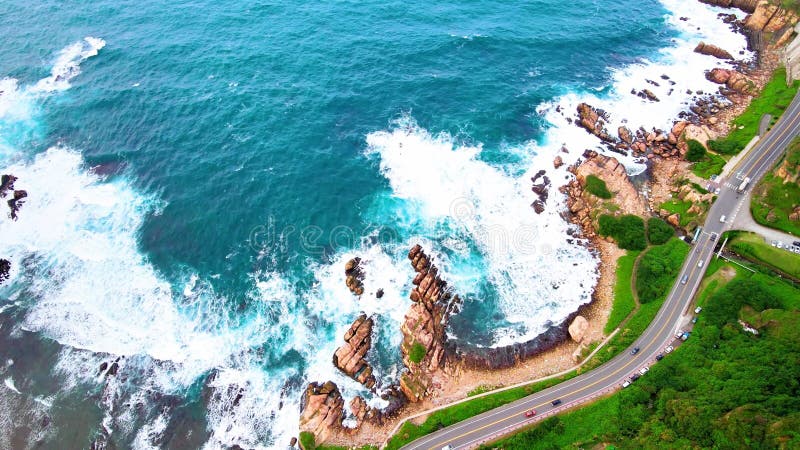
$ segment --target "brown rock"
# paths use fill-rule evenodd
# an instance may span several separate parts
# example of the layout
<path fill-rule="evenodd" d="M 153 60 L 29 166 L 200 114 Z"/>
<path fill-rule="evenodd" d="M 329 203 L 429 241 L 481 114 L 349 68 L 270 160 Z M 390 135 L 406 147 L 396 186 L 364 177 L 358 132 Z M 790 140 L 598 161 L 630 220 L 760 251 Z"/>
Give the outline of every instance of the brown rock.
<path fill-rule="evenodd" d="M 631 144 L 633 142 L 633 138 L 630 130 L 624 126 L 620 126 L 618 129 L 618 135 L 620 139 L 621 140 L 627 144 Z"/>
<path fill-rule="evenodd" d="M 365 355 L 371 349 L 371 337 L 373 325 L 373 318 L 367 318 L 366 314 L 361 314 L 352 324 L 346 332 L 344 336 L 345 344 L 336 350 L 333 357 L 333 362 L 335 366 L 348 375 L 370 388 L 374 387 L 375 381 L 371 368 L 365 359 Z"/>
<path fill-rule="evenodd" d="M 734 59 L 730 54 L 730 53 L 714 45 L 708 44 L 703 43 L 705 42 L 700 42 L 694 50 L 694 52 L 707 55 L 713 56 L 719 59 L 730 60 Z"/>
<path fill-rule="evenodd" d="M 344 401 L 335 383 L 329 381 L 321 385 L 315 382 L 310 383 L 306 389 L 303 397 L 300 421 L 300 430 L 314 434 L 317 441 L 325 441 L 331 433 L 341 428 Z"/>
<path fill-rule="evenodd" d="M 675 227 L 679 227 L 680 225 L 680 216 L 677 212 L 667 217 L 667 222 L 673 226 Z"/>
<path fill-rule="evenodd" d="M 569 334 L 573 341 L 577 343 L 581 343 L 589 326 L 587 319 L 582 316 L 578 315 L 573 320 L 568 329 Z"/>
<path fill-rule="evenodd" d="M 561 157 L 557 155 L 554 159 L 553 163 L 554 167 L 555 168 L 557 169 L 563 165 L 563 161 Z"/>
<path fill-rule="evenodd" d="M 798 16 L 794 12 L 784 9 L 765 0 L 758 2 L 754 11 L 745 20 L 743 24 L 745 28 L 755 31 L 762 31 L 768 33 L 773 33 L 796 24 L 798 20 Z"/>

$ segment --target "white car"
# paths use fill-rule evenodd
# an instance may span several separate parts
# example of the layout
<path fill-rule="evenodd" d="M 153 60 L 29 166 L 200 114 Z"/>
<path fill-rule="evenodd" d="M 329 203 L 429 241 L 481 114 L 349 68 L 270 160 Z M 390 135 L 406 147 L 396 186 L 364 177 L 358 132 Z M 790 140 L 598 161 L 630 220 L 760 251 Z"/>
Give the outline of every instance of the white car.
<path fill-rule="evenodd" d="M 720 188 L 718 187 L 714 190 L 714 194 L 717 194 L 717 196 L 720 192 Z"/>
<path fill-rule="evenodd" d="M 776 245 L 776 247 L 780 249 L 783 248 L 783 243 L 779 241 L 778 241 Z"/>
<path fill-rule="evenodd" d="M 631 385 L 630 381 L 626 380 L 625 380 L 622 385 L 623 388 L 625 388 Z"/>
<path fill-rule="evenodd" d="M 667 346 L 665 349 L 665 353 L 669 353 L 673 351 L 674 350 L 673 346 Z"/>
<path fill-rule="evenodd" d="M 646 365 L 645 367 L 642 367 L 639 372 L 643 375 L 647 373 L 649 369 Z"/>
<path fill-rule="evenodd" d="M 695 311 L 694 309 L 695 314 L 699 314 L 702 310 L 702 307 L 699 306 L 695 308 Z"/>

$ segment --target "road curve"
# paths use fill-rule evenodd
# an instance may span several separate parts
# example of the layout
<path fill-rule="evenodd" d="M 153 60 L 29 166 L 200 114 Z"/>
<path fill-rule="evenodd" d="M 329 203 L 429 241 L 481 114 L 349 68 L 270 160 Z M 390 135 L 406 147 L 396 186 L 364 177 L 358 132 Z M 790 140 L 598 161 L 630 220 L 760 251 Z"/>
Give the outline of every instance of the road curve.
<path fill-rule="evenodd" d="M 656 356 L 664 353 L 664 349 L 675 341 L 677 331 L 687 329 L 691 324 L 691 302 L 712 256 L 719 235 L 729 227 L 736 215 L 745 204 L 746 195 L 736 191 L 745 177 L 751 180 L 744 192 L 748 191 L 774 164 L 794 137 L 800 133 L 800 94 L 798 94 L 775 125 L 748 153 L 733 170 L 730 179 L 720 181 L 720 193 L 708 213 L 706 222 L 682 268 L 676 282 L 654 320 L 632 346 L 641 349 L 633 356 L 630 351 L 623 352 L 598 368 L 552 387 L 442 429 L 406 445 L 402 449 L 439 450 L 448 446 L 453 449 L 474 448 L 537 421 L 621 388 L 623 382 L 644 367 L 648 367 L 656 362 Z M 524 414 L 533 408 L 538 414 L 530 418 Z M 557 399 L 562 401 L 557 407 L 550 403 Z"/>

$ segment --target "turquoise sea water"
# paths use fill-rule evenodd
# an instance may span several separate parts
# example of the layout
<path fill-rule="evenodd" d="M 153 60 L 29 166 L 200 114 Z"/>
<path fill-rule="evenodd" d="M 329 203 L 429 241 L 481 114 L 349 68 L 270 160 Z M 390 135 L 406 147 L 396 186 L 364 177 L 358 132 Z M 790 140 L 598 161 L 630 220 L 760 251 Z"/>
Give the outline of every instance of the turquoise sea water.
<path fill-rule="evenodd" d="M 96 438 L 120 448 L 283 447 L 296 432 L 300 392 L 306 382 L 334 378 L 348 397 L 363 391 L 333 370 L 329 360 L 345 328 L 361 309 L 377 316 L 376 346 L 370 358 L 385 386 L 399 371 L 398 326 L 405 312 L 411 272 L 403 256 L 412 243 L 421 242 L 435 255 L 452 285 L 467 298 L 463 313 L 452 320 L 452 339 L 475 345 L 498 345 L 530 338 L 589 299 L 596 261 L 585 248 L 567 243 L 554 188 L 546 215 L 533 214 L 527 173 L 550 167 L 553 126 L 540 108 L 574 95 L 610 96 L 624 68 L 669 57 L 662 52 L 688 31 L 676 28 L 664 3 L 649 1 L 420 2 L 159 2 L 0 2 L 0 164 L 30 196 L 18 222 L 2 219 L 0 255 L 13 259 L 12 280 L 0 290 L 0 352 L 5 388 L 0 405 L 11 422 L 0 422 L 3 443 L 21 448 L 85 448 Z M 344 288 L 343 263 L 353 254 L 365 258 L 367 295 L 359 301 Z M 98 368 L 120 358 L 118 376 L 103 376 Z M 378 287 L 387 290 L 383 300 L 373 298 Z"/>

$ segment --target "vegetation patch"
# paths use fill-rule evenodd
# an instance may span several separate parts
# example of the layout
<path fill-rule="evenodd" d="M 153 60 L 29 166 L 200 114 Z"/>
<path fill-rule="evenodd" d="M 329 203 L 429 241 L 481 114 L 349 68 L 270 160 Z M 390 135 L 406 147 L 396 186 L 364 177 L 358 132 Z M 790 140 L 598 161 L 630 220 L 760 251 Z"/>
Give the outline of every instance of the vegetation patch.
<path fill-rule="evenodd" d="M 636 288 L 640 303 L 646 304 L 657 300 L 661 301 L 665 298 L 676 278 L 685 259 L 689 252 L 690 248 L 687 244 L 679 239 L 675 238 L 661 246 L 650 248 L 641 259 L 638 265 L 636 276 Z"/>
<path fill-rule="evenodd" d="M 774 172 L 766 175 L 753 191 L 751 206 L 751 211 L 754 219 L 762 225 L 788 232 L 800 237 L 800 220 L 790 220 L 790 216 L 800 204 L 800 186 L 797 182 L 797 172 L 800 165 L 800 136 L 792 141 L 784 158 L 778 165 L 783 168 L 789 181 L 779 176 Z"/>
<path fill-rule="evenodd" d="M 684 228 L 690 228 L 691 223 L 698 223 L 701 217 L 696 213 L 688 213 L 689 209 L 693 206 L 693 203 L 687 200 L 680 200 L 676 198 L 661 204 L 659 208 L 667 211 L 671 214 L 679 213 L 679 225 Z"/>
<path fill-rule="evenodd" d="M 796 279 L 800 279 L 800 256 L 784 249 L 779 249 L 763 241 L 761 237 L 753 233 L 742 233 L 730 242 L 728 248 L 744 258 L 754 262 L 763 264 Z"/>
<path fill-rule="evenodd" d="M 687 145 L 687 151 L 685 155 L 686 160 L 692 162 L 696 162 L 702 160 L 706 155 L 706 150 L 704 146 L 698 140 L 690 139 L 686 141 Z"/>
<path fill-rule="evenodd" d="M 721 174 L 727 161 L 719 155 L 714 153 L 707 153 L 705 156 L 693 164 L 691 169 L 694 174 L 702 178 L 708 179 L 713 175 L 717 175 Z"/>
<path fill-rule="evenodd" d="M 588 175 L 586 178 L 586 184 L 585 189 L 592 194 L 600 198 L 605 199 L 609 199 L 612 197 L 612 193 L 608 190 L 606 184 L 603 180 L 598 177 L 594 175 Z"/>
<path fill-rule="evenodd" d="M 657 217 L 651 217 L 647 223 L 647 237 L 649 242 L 654 245 L 660 245 L 666 243 L 675 233 L 674 229 L 667 223 L 663 220 Z"/>
<path fill-rule="evenodd" d="M 740 274 L 734 280 L 719 288 L 711 295 L 690 339 L 661 361 L 651 366 L 650 371 L 630 386 L 609 397 L 577 410 L 557 416 L 560 420 L 544 421 L 534 427 L 485 447 L 502 449 L 607 448 L 675 449 L 692 448 L 800 448 L 800 366 L 796 363 L 800 354 L 800 291 L 782 281 L 761 275 Z M 757 319 L 758 337 L 745 331 L 738 322 L 743 314 Z"/>
<path fill-rule="evenodd" d="M 731 131 L 725 138 L 707 141 L 709 148 L 717 153 L 726 154 L 738 154 L 758 132 L 759 121 L 764 114 L 771 114 L 775 119 L 779 117 L 788 106 L 796 93 L 800 82 L 796 81 L 790 86 L 786 85 L 786 73 L 785 68 L 778 68 L 774 73 L 772 78 L 765 86 L 761 93 L 754 98 L 744 113 L 732 121 Z"/>
<path fill-rule="evenodd" d="M 612 309 L 605 327 L 604 332 L 608 334 L 618 327 L 623 320 L 629 316 L 634 309 L 636 305 L 632 290 L 632 274 L 635 261 L 639 254 L 639 251 L 628 251 L 625 255 L 620 257 L 617 262 L 616 276 Z"/>
<path fill-rule="evenodd" d="M 414 342 L 409 351 L 409 358 L 413 363 L 418 364 L 424 357 L 426 353 L 426 349 L 422 344 L 418 342 Z"/>
<path fill-rule="evenodd" d="M 598 233 L 604 236 L 610 236 L 614 238 L 620 248 L 628 250 L 643 250 L 647 245 L 645 234 L 645 224 L 641 217 L 634 215 L 625 215 L 618 217 L 607 215 L 601 215 L 598 220 L 599 228 Z"/>

